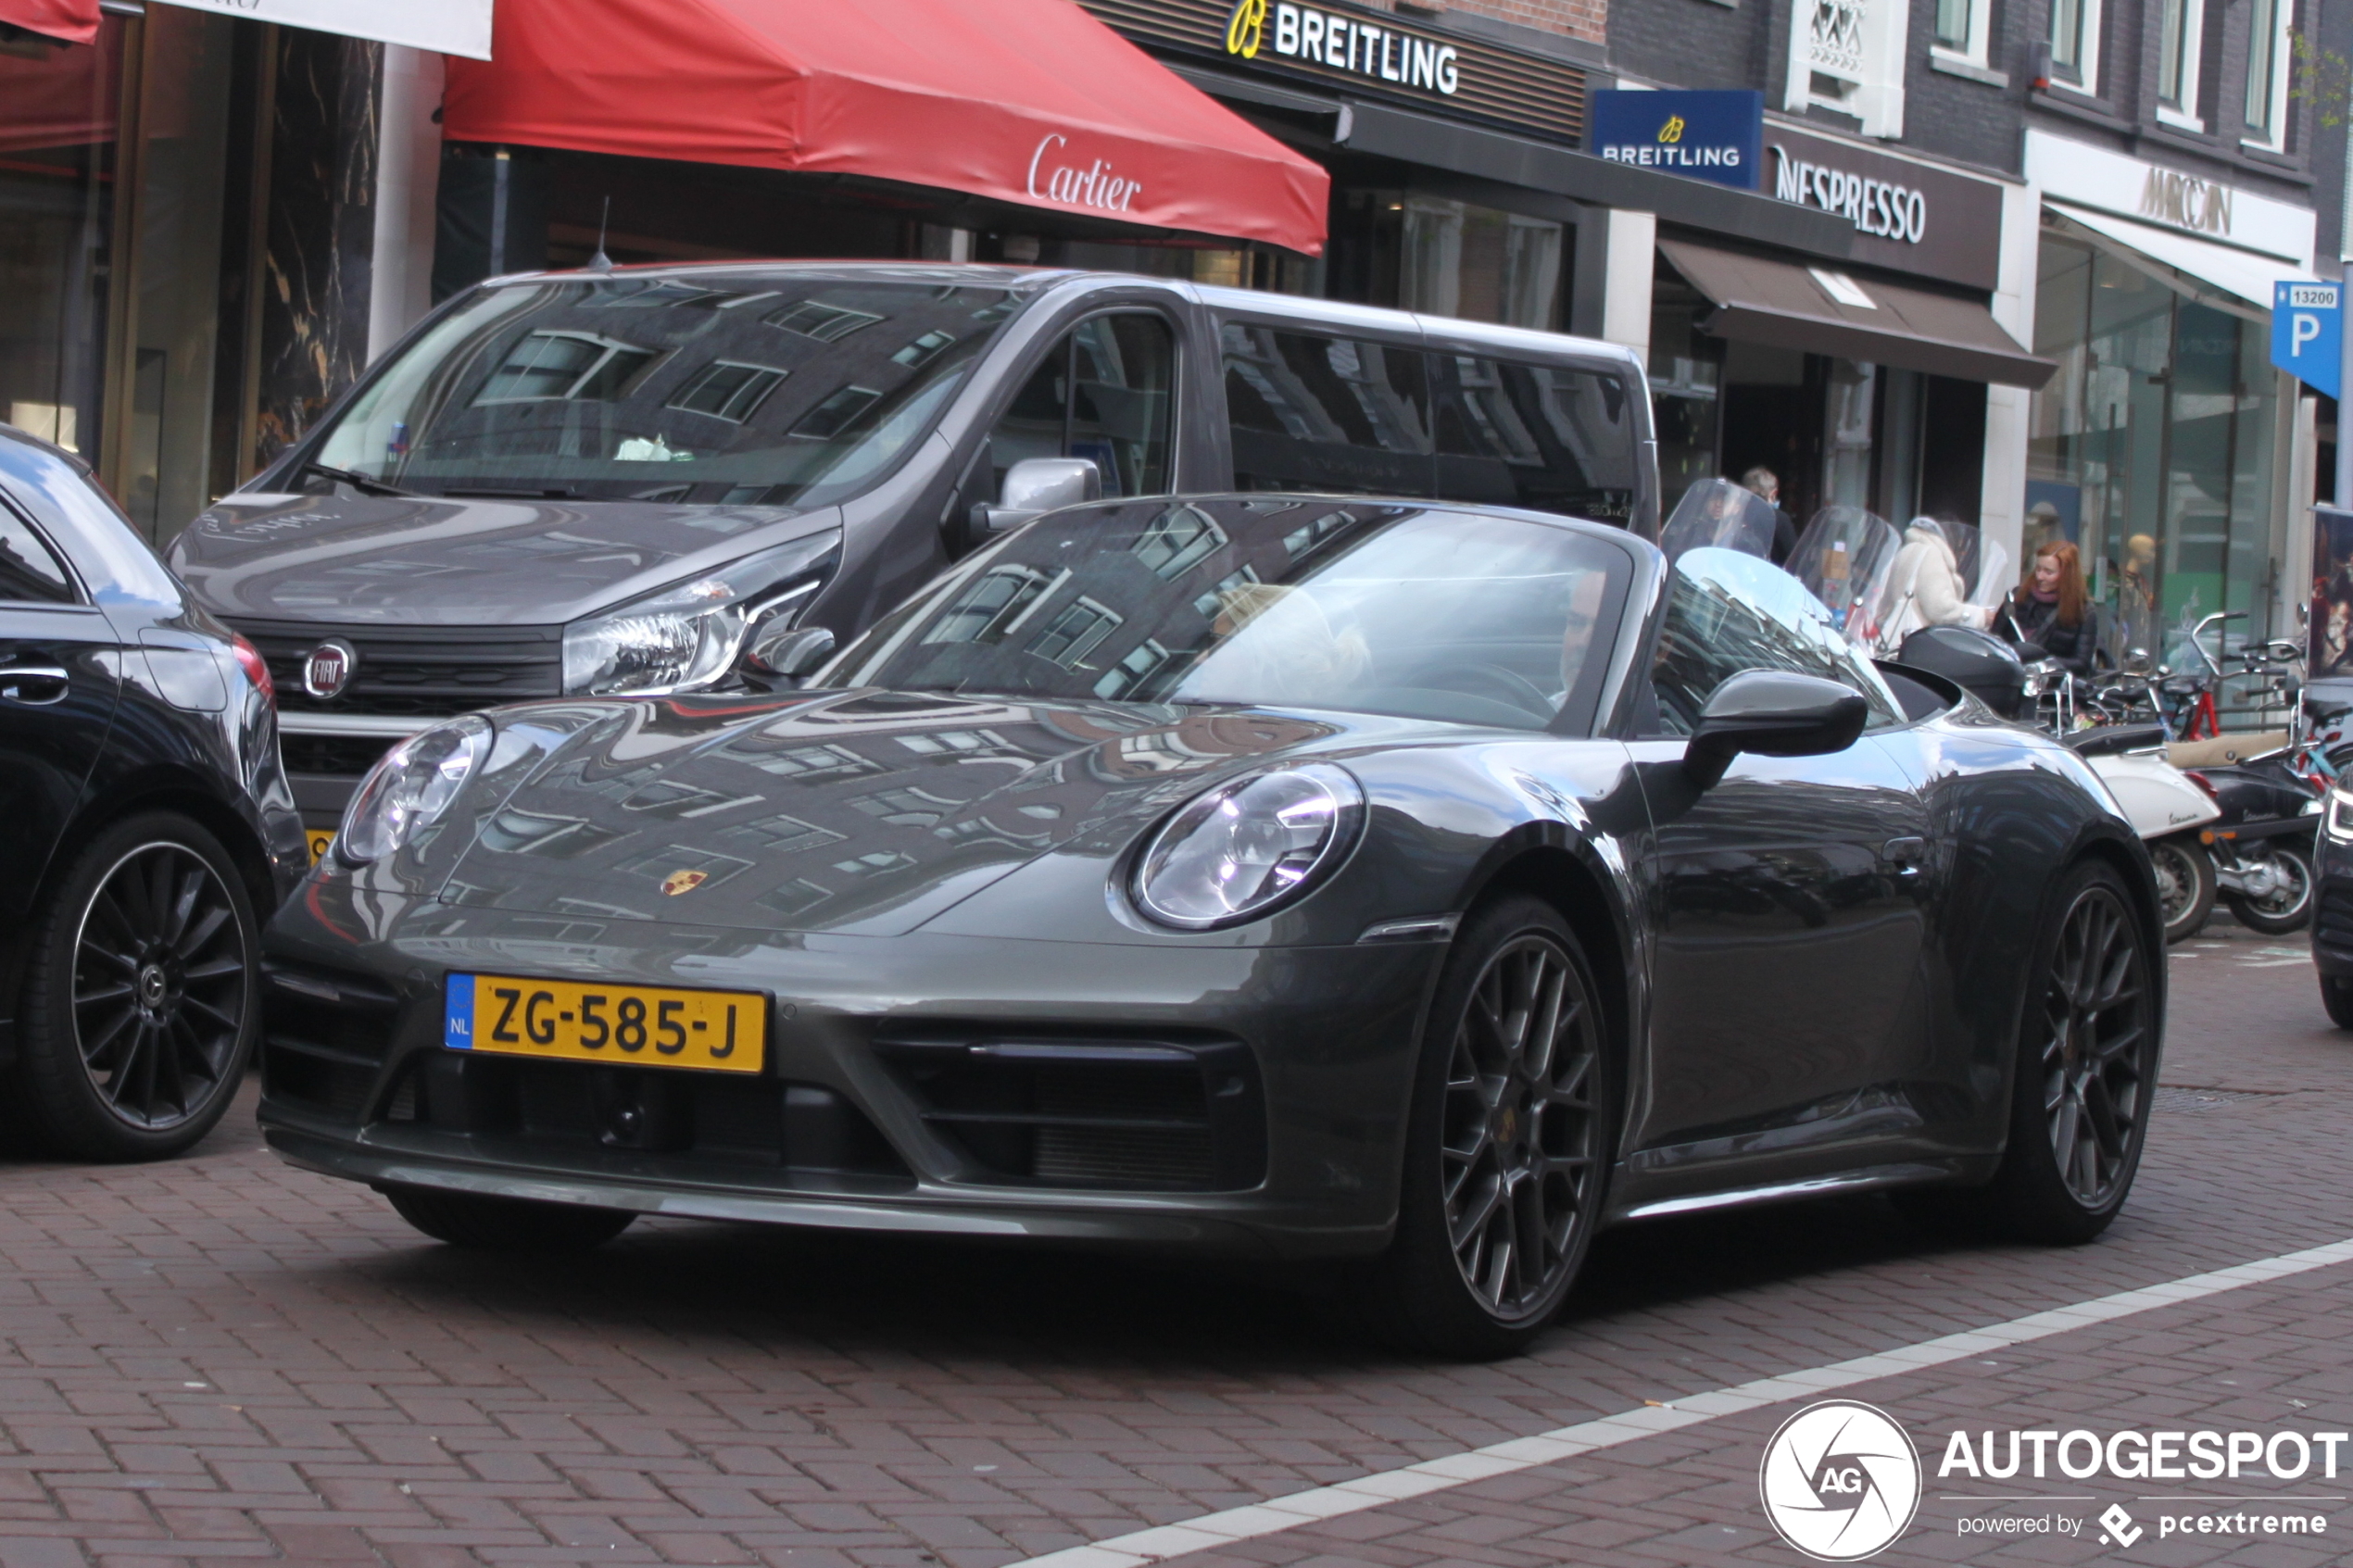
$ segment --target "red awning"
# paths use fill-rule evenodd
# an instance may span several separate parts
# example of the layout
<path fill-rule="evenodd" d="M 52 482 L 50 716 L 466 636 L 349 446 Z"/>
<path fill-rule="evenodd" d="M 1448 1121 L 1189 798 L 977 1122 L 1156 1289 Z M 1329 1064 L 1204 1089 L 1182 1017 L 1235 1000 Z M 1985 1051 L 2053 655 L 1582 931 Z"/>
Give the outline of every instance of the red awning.
<path fill-rule="evenodd" d="M 444 133 L 452 140 L 550 146 L 608 154 L 857 175 L 949 190 L 1018 206 L 1321 252 L 1329 178 L 1320 167 L 1244 122 L 1066 0 L 497 0 L 490 63 L 448 59 Z"/>
<path fill-rule="evenodd" d="M 0 23 L 7 23 L 69 43 L 84 44 L 94 42 L 100 24 L 100 0 L 0 0 Z"/>

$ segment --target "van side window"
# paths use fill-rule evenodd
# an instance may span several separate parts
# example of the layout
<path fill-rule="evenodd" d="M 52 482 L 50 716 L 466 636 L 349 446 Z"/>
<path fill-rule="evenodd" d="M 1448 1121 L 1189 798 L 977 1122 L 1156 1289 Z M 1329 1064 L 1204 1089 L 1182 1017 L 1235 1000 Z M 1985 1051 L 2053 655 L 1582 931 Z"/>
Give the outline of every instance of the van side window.
<path fill-rule="evenodd" d="M 1171 485 L 1171 433 L 1175 350 L 1172 329 L 1154 312 L 1127 312 L 1089 319 L 1059 342 L 1024 383 L 990 434 L 990 495 L 1000 494 L 1006 470 L 1015 462 L 1031 458 L 1078 457 L 1097 462 L 1106 497 L 1167 493 Z"/>
<path fill-rule="evenodd" d="M 1515 506 L 1623 524 L 1630 517 L 1636 486 L 1637 445 L 1625 383 L 1613 374 L 1556 366 L 1530 365 L 1476 355 L 1433 354 L 1437 395 L 1438 494 L 1445 498 Z"/>
<path fill-rule="evenodd" d="M 1428 496 L 1433 493 L 1430 398 L 1425 357 L 1418 348 L 1281 330 L 1256 324 L 1227 321 L 1221 332 L 1226 395 L 1231 430 L 1236 489 L 1250 491 L 1329 491 Z"/>

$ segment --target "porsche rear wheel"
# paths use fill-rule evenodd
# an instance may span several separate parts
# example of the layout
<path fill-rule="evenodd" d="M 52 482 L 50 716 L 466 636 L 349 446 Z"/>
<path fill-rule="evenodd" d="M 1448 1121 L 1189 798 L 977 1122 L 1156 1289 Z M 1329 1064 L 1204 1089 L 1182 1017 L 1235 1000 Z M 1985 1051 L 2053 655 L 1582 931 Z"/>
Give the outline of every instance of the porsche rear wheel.
<path fill-rule="evenodd" d="M 2044 924 L 2022 1004 L 2007 1145 L 1994 1182 L 1976 1191 L 1920 1193 L 1926 1210 L 1957 1211 L 2022 1239 L 2066 1245 L 2090 1241 L 2107 1228 L 2126 1200 L 2144 1148 L 2158 1080 L 2159 1021 L 2153 982 L 2162 951 L 2147 937 L 2119 874 L 2104 865 L 2087 862 L 2062 878 Z"/>
<path fill-rule="evenodd" d="M 408 1185 L 390 1185 L 382 1189 L 397 1213 L 412 1226 L 436 1240 L 466 1249 L 547 1254 L 587 1251 L 619 1236 L 636 1217 L 628 1211 Z"/>
<path fill-rule="evenodd" d="M 1598 1222 L 1609 1149 L 1613 1103 L 1604 1028 L 1591 972 L 1573 933 L 1550 905 L 1513 897 L 1475 912 L 1459 932 L 1433 999 L 1410 1116 L 1396 1236 L 1375 1270 L 1371 1307 L 1385 1336 L 1406 1348 L 1458 1359 L 1490 1359 L 1521 1351 L 1550 1322 L 1576 1279 Z"/>

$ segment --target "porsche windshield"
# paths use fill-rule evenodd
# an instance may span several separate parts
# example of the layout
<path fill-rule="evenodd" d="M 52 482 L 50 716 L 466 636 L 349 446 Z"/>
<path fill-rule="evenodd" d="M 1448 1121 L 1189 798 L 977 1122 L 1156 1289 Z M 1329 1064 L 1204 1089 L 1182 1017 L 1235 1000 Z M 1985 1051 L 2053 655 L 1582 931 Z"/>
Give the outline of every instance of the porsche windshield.
<path fill-rule="evenodd" d="M 826 679 L 831 685 L 1126 701 L 1321 708 L 1519 729 L 1580 730 L 1590 723 L 1632 568 L 1625 547 L 1570 527 L 1478 512 L 1261 496 L 1193 502 L 1139 501 L 1054 513 L 983 554 L 878 624 L 844 654 Z"/>
<path fill-rule="evenodd" d="M 490 288 L 432 328 L 364 392 L 328 433 L 315 463 L 367 483 L 425 495 L 617 499 L 724 505 L 822 505 L 868 487 L 925 434 L 969 365 L 1021 303 L 1010 290 L 924 282 L 780 274 L 763 277 L 562 279 Z"/>

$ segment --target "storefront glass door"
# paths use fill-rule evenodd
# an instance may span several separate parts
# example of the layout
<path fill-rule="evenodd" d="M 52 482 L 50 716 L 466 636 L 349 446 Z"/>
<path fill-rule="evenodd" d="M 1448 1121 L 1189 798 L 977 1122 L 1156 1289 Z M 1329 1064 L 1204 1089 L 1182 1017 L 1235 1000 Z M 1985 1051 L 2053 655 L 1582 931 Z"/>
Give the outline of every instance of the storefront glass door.
<path fill-rule="evenodd" d="M 2042 251 L 2036 350 L 2060 362 L 2060 372 L 2034 397 L 2030 451 L 2030 548 L 2046 535 L 2077 541 L 2102 603 L 2153 611 L 2159 628 L 2172 633 L 2218 610 L 2246 610 L 2252 618 L 2231 627 L 2233 635 L 2271 635 L 2268 608 L 2272 596 L 2277 375 L 2269 367 L 2263 332 L 2255 322 L 2192 298 L 2108 253 L 2046 236 Z"/>

